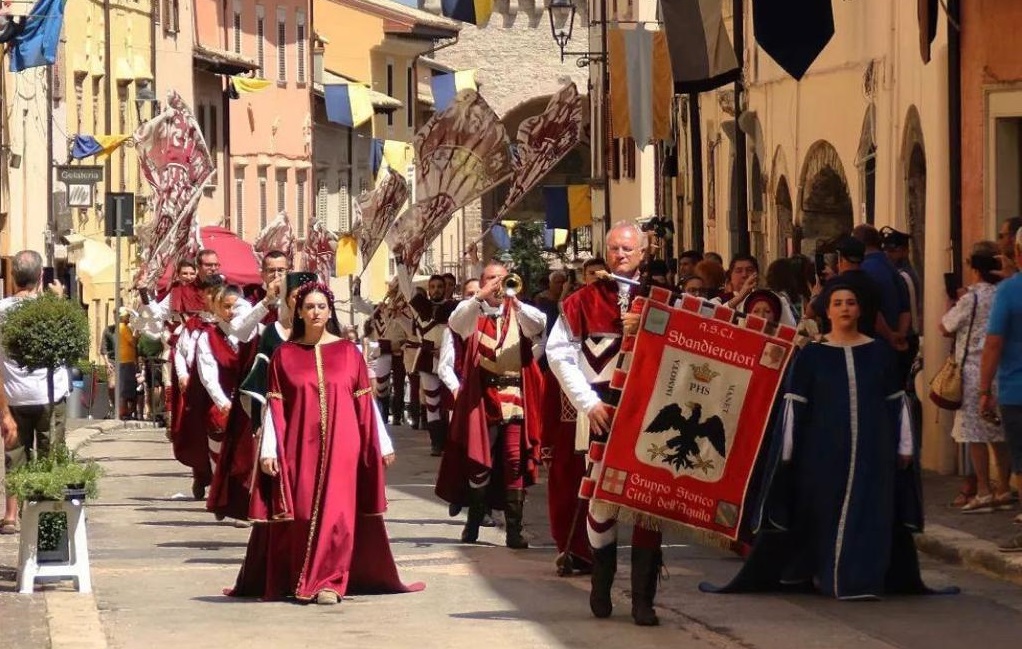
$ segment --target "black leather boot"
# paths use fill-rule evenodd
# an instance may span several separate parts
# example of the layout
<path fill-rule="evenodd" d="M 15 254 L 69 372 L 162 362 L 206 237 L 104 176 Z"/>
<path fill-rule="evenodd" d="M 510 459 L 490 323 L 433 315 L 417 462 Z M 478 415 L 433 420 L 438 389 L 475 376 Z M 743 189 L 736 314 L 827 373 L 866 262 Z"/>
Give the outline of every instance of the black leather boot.
<path fill-rule="evenodd" d="M 634 623 L 639 626 L 656 626 L 660 624 L 654 607 L 654 603 L 662 561 L 662 553 L 661 549 L 641 548 L 632 546 L 631 582 L 632 600 L 632 615 Z"/>
<path fill-rule="evenodd" d="M 438 421 L 427 422 L 427 427 L 431 448 L 431 456 L 438 457 L 442 455 L 444 444 L 444 433 L 442 421 Z"/>
<path fill-rule="evenodd" d="M 524 489 L 509 489 L 506 494 L 505 516 L 506 546 L 513 549 L 528 549 L 529 544 L 522 534 L 523 526 L 525 494 Z"/>
<path fill-rule="evenodd" d="M 617 546 L 616 542 L 604 547 L 593 550 L 593 559 L 591 579 L 590 607 L 594 616 L 598 618 L 606 618 L 611 615 L 613 607 L 611 596 L 611 591 L 617 566 Z"/>
<path fill-rule="evenodd" d="M 390 409 L 391 415 L 391 420 L 394 426 L 403 426 L 405 423 L 404 417 L 405 406 L 403 396 L 396 393 L 396 392 L 391 395 Z"/>
<path fill-rule="evenodd" d="M 469 505 L 467 521 L 462 533 L 461 538 L 462 542 L 467 543 L 474 543 L 478 540 L 479 528 L 486 510 L 485 501 L 485 488 L 471 488 L 469 495 Z"/>

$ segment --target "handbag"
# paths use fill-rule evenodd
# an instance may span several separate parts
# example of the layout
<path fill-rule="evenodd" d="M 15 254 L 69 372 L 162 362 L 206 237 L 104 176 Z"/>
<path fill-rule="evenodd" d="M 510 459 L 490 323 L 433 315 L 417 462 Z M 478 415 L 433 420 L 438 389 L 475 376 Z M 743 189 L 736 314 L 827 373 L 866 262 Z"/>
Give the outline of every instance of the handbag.
<path fill-rule="evenodd" d="M 945 361 L 943 365 L 931 381 L 929 397 L 934 404 L 943 409 L 953 411 L 960 409 L 963 404 L 963 389 L 962 368 L 967 360 L 972 331 L 979 297 L 975 294 L 967 334 L 962 362 L 959 364 L 956 358 L 956 351 L 954 343 L 949 356 Z"/>

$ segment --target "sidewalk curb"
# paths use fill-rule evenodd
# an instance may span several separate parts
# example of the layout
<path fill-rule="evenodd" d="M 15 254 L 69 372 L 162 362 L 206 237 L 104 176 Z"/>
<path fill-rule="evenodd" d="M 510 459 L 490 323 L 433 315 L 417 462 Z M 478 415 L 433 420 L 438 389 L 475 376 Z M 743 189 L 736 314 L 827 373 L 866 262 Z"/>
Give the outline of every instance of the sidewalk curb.
<path fill-rule="evenodd" d="M 93 592 L 82 594 L 74 592 L 47 590 L 42 591 L 46 604 L 50 649 L 107 649 L 108 641 L 103 628 L 94 587 Z M 94 423 L 77 428 L 67 433 L 66 442 L 69 450 L 76 451 L 102 433 L 114 430 L 138 430 L 155 428 L 150 422 L 108 420 L 99 420 Z"/>
<path fill-rule="evenodd" d="M 968 569 L 1011 582 L 1022 585 L 1022 553 L 1001 553 L 995 543 L 981 539 L 970 534 L 941 525 L 929 524 L 925 533 L 916 536 L 916 545 L 919 550 L 941 561 L 962 566 Z"/>

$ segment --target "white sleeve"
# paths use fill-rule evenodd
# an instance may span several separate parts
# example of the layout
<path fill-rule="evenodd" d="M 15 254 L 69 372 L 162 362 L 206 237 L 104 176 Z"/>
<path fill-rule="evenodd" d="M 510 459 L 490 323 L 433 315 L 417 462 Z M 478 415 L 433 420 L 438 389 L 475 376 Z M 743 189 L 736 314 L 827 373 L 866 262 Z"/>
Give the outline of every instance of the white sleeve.
<path fill-rule="evenodd" d="M 394 447 L 391 439 L 389 435 L 387 427 L 380 412 L 376 399 L 372 399 L 373 416 L 375 417 L 381 454 L 381 457 L 385 457 L 394 453 Z"/>
<path fill-rule="evenodd" d="M 551 369 L 572 405 L 579 411 L 587 414 L 602 401 L 586 379 L 577 361 L 581 353 L 581 342 L 572 339 L 562 317 L 558 318 L 546 342 L 546 355 Z"/>
<path fill-rule="evenodd" d="M 171 315 L 171 301 L 172 291 L 168 291 L 167 295 L 159 302 L 151 302 L 147 305 L 143 305 L 140 309 L 140 317 L 163 321 L 169 319 Z"/>
<path fill-rule="evenodd" d="M 448 325 L 451 331 L 460 337 L 466 339 L 476 332 L 478 319 L 481 313 L 481 309 L 480 302 L 474 298 L 461 301 L 449 317 L 448 321 Z"/>
<path fill-rule="evenodd" d="M 773 293 L 779 298 L 781 305 L 780 324 L 796 327 L 798 323 L 794 318 L 794 311 L 790 302 L 785 296 L 779 293 Z"/>
<path fill-rule="evenodd" d="M 450 391 L 455 392 L 460 389 L 460 383 L 455 370 L 455 352 L 452 333 L 449 328 L 445 328 L 442 335 L 442 340 L 439 353 L 439 358 L 437 366 L 437 373 L 438 377 L 441 381 Z"/>
<path fill-rule="evenodd" d="M 367 315 L 373 315 L 376 307 L 372 303 L 367 301 L 360 295 L 353 295 L 351 301 L 352 305 L 357 312 Z"/>
<path fill-rule="evenodd" d="M 208 332 L 203 332 L 197 341 L 196 362 L 197 372 L 204 387 L 216 406 L 220 408 L 230 407 L 231 401 L 223 391 L 219 383 L 219 367 L 211 349 Z"/>
<path fill-rule="evenodd" d="M 234 336 L 242 343 L 251 341 L 259 332 L 259 326 L 269 311 L 268 307 L 261 300 L 254 308 L 245 300 L 239 299 L 236 309 L 237 313 L 230 322 L 227 333 Z"/>
<path fill-rule="evenodd" d="M 914 452 L 914 443 L 912 431 L 912 421 L 907 398 L 901 396 L 901 407 L 899 419 L 899 437 L 898 454 L 902 456 L 911 456 Z"/>
<path fill-rule="evenodd" d="M 782 461 L 786 462 L 791 460 L 793 455 L 793 439 L 794 413 L 793 400 L 790 395 L 786 395 L 784 399 L 785 401 L 782 424 L 783 430 L 782 453 Z"/>
<path fill-rule="evenodd" d="M 187 347 L 192 336 L 192 332 L 184 331 L 179 337 L 174 347 L 173 357 L 173 361 L 177 376 L 179 381 L 188 378 Z"/>
<path fill-rule="evenodd" d="M 517 305 L 519 309 L 518 321 L 523 333 L 530 339 L 541 338 L 546 328 L 546 314 L 534 306 L 521 302 Z"/>
<path fill-rule="evenodd" d="M 263 409 L 262 424 L 262 438 L 259 455 L 260 459 L 277 458 L 277 438 L 271 410 L 268 406 Z"/>

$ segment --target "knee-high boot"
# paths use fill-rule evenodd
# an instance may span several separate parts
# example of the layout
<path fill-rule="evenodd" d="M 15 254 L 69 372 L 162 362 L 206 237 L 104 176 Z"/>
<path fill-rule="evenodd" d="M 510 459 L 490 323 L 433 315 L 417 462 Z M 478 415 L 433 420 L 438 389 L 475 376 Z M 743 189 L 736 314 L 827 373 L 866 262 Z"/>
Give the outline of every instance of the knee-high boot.
<path fill-rule="evenodd" d="M 593 560 L 591 579 L 590 608 L 594 616 L 598 618 L 605 618 L 611 615 L 613 607 L 611 596 L 611 591 L 617 566 L 617 543 L 615 542 L 601 548 L 594 548 L 592 552 Z"/>
<path fill-rule="evenodd" d="M 529 544 L 522 534 L 523 527 L 525 494 L 524 489 L 509 489 L 506 493 L 505 516 L 506 538 L 506 546 L 513 549 L 527 549 Z"/>
<path fill-rule="evenodd" d="M 654 606 L 660 570 L 663 562 L 661 548 L 641 548 L 633 546 L 632 551 L 631 581 L 632 601 L 632 616 L 635 624 L 641 626 L 655 626 L 660 624 Z"/>
<path fill-rule="evenodd" d="M 469 495 L 469 505 L 467 521 L 462 533 L 461 538 L 462 542 L 467 543 L 474 543 L 478 540 L 479 528 L 486 511 L 485 498 L 485 487 L 481 488 L 471 488 Z"/>

